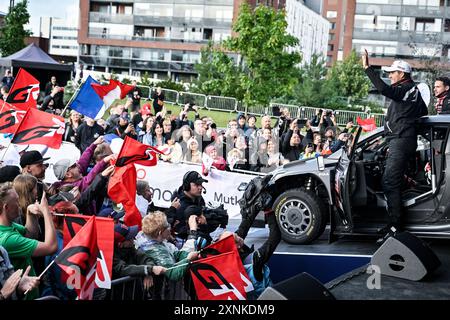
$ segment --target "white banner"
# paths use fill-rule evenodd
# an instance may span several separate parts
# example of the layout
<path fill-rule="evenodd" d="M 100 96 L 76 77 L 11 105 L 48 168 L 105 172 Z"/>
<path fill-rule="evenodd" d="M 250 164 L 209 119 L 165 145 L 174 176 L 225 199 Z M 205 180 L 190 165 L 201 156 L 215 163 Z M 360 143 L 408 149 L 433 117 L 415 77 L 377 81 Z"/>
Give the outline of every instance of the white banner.
<path fill-rule="evenodd" d="M 138 179 L 148 181 L 153 192 L 153 199 L 154 205 L 167 208 L 170 206 L 172 194 L 181 186 L 184 174 L 189 171 L 196 171 L 201 173 L 201 166 L 186 164 L 172 164 L 166 163 L 159 161 L 157 166 L 151 167 L 136 165 Z M 213 169 L 207 177 L 203 176 L 208 182 L 203 184 L 205 190 L 202 195 L 206 203 L 210 202 L 218 205 L 223 204 L 228 213 L 230 219 L 240 219 L 240 208 L 237 202 L 242 196 L 243 191 L 238 191 L 239 185 L 243 182 L 248 182 L 256 176 L 217 170 Z"/>

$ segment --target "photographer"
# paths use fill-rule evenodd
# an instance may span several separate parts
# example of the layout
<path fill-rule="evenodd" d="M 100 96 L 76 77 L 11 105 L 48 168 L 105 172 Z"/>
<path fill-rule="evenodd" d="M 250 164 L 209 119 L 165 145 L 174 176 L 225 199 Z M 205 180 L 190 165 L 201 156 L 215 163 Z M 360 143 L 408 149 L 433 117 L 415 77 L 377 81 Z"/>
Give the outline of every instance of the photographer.
<path fill-rule="evenodd" d="M 182 184 L 175 193 L 174 191 L 171 201 L 178 197 L 180 205 L 175 212 L 167 212 L 168 220 L 171 224 L 176 236 L 182 239 L 186 239 L 188 235 L 188 230 L 185 218 L 185 212 L 188 207 L 191 206 L 205 207 L 205 202 L 202 196 L 201 196 L 203 189 L 202 183 L 209 181 L 203 178 L 197 171 L 188 171 L 183 178 Z"/>
<path fill-rule="evenodd" d="M 137 140 L 137 134 L 133 125 L 130 121 L 130 120 L 129 116 L 127 112 L 123 112 L 119 118 L 118 124 L 116 125 L 110 133 L 112 133 L 117 134 L 120 138 L 125 139 L 126 135 L 133 139 Z"/>
<path fill-rule="evenodd" d="M 137 87 L 137 81 L 135 80 L 133 80 L 132 84 L 134 87 L 134 89 L 130 91 L 130 92 L 128 95 L 132 102 L 129 110 L 132 118 L 135 115 L 140 106 L 140 101 L 142 96 L 142 92 L 140 88 Z"/>
<path fill-rule="evenodd" d="M 294 119 L 290 124 L 289 128 L 286 133 L 282 137 L 282 143 L 281 147 L 282 153 L 285 159 L 292 161 L 298 160 L 303 149 L 305 140 L 304 137 L 300 134 L 300 130 L 299 123 L 302 128 L 306 122 L 304 119 Z"/>
<path fill-rule="evenodd" d="M 52 90 L 50 94 L 45 97 L 43 101 L 40 109 L 45 112 L 57 114 L 61 114 L 61 107 L 60 105 L 62 101 L 62 96 L 64 91 L 64 87 L 55 86 Z"/>

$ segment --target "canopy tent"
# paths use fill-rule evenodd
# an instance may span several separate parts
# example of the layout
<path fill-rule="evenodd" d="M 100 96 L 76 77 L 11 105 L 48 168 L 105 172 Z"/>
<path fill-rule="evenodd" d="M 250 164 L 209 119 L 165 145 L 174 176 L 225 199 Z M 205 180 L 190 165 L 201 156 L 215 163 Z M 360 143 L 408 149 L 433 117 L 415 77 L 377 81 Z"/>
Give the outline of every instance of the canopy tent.
<path fill-rule="evenodd" d="M 13 68 L 13 74 L 15 75 L 21 67 L 25 69 L 38 79 L 41 83 L 41 90 L 53 75 L 57 77 L 57 82 L 61 85 L 65 85 L 67 81 L 71 78 L 71 73 L 74 69 L 74 65 L 69 65 L 61 64 L 52 58 L 41 49 L 33 43 L 8 57 L 0 58 L 0 66 L 4 68 Z"/>

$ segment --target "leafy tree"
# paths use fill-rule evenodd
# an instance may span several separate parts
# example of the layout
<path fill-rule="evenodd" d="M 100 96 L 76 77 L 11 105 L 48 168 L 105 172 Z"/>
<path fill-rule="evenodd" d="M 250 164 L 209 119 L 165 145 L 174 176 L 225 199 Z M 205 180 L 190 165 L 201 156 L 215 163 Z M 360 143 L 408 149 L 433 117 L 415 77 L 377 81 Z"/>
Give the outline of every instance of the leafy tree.
<path fill-rule="evenodd" d="M 284 11 L 278 11 L 270 7 L 259 5 L 254 10 L 245 2 L 241 5 L 239 15 L 233 27 L 236 36 L 224 41 L 223 46 L 226 50 L 238 53 L 242 56 L 239 65 L 241 71 L 239 75 L 239 84 L 243 92 L 243 102 L 248 105 L 268 104 L 273 97 L 283 96 L 294 88 L 298 77 L 298 70 L 295 66 L 300 63 L 301 57 L 298 52 L 288 53 L 285 48 L 292 47 L 298 44 L 299 40 L 286 32 L 287 23 Z"/>
<path fill-rule="evenodd" d="M 26 25 L 29 21 L 30 15 L 27 9 L 27 1 L 25 0 L 18 3 L 13 7 L 9 11 L 5 18 L 5 24 L 0 30 L 1 37 L 0 38 L 0 51 L 3 56 L 8 56 L 20 50 L 25 47 L 25 37 L 31 36 L 32 32 L 24 29 L 24 25 Z"/>
<path fill-rule="evenodd" d="M 360 58 L 353 49 L 351 53 L 344 61 L 335 63 L 331 69 L 328 76 L 327 85 L 337 91 L 339 96 L 348 98 L 348 102 L 366 98 L 368 94 L 370 86 L 370 81 L 366 75 L 360 61 Z"/>

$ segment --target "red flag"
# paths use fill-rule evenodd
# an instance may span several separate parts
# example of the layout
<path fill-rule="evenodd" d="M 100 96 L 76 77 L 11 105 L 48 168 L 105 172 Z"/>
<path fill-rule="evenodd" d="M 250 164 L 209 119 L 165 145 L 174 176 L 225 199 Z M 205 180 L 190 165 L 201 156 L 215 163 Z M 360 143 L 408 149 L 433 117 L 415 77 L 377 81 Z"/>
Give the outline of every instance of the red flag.
<path fill-rule="evenodd" d="M 57 149 L 61 147 L 62 139 L 65 129 L 64 119 L 62 117 L 38 110 L 33 108 L 29 108 L 14 134 L 14 136 L 11 143 L 18 144 L 39 144 L 46 145 L 51 148 Z"/>
<path fill-rule="evenodd" d="M 115 171 L 110 178 L 108 185 L 108 196 L 116 203 L 122 203 L 125 210 L 124 222 L 128 227 L 138 225 L 140 230 L 142 223 L 142 217 L 135 203 L 136 193 L 136 184 L 137 178 L 136 169 L 133 163 L 130 163 L 123 167 L 116 167 Z"/>
<path fill-rule="evenodd" d="M 357 119 L 358 126 L 359 124 L 365 132 L 372 131 L 376 129 L 377 127 L 374 118 L 362 119 L 358 116 Z"/>
<path fill-rule="evenodd" d="M 156 153 L 163 153 L 159 150 L 151 146 L 143 144 L 127 136 L 126 136 L 123 144 L 116 161 L 116 167 L 120 167 L 125 166 L 131 163 L 135 163 L 140 164 L 146 166 L 155 166 L 157 163 L 157 157 Z"/>
<path fill-rule="evenodd" d="M 97 233 L 96 229 L 95 216 L 91 216 L 87 223 L 85 224 L 55 259 L 55 263 L 69 276 L 67 283 L 72 285 L 75 289 L 80 299 L 92 299 L 93 291 L 95 284 L 96 263 L 99 252 L 97 241 Z"/>
<path fill-rule="evenodd" d="M 237 251 L 236 242 L 235 244 L 234 235 L 230 235 L 225 238 L 219 241 L 215 242 L 201 250 L 203 256 L 203 254 L 207 256 L 212 255 L 216 255 L 225 253 L 233 251 Z"/>
<path fill-rule="evenodd" d="M 20 109 L 25 111 L 29 108 L 37 108 L 37 99 L 39 95 L 40 90 L 39 86 L 40 82 L 25 70 L 20 68 L 11 88 L 6 101 L 12 104 L 16 107 Z"/>
<path fill-rule="evenodd" d="M 21 120 L 25 117 L 26 111 L 18 109 L 12 105 L 4 101 L 3 100 L 3 104 L 0 110 L 0 133 L 14 133 L 17 129 Z"/>
<path fill-rule="evenodd" d="M 114 245 L 114 221 L 110 218 L 96 217 L 95 221 L 97 234 L 97 243 L 100 254 L 97 260 L 96 272 L 96 285 L 101 288 L 111 289 L 112 268 Z M 63 245 L 66 246 L 86 223 L 92 216 L 76 215 L 66 214 L 64 219 L 63 236 Z"/>
<path fill-rule="evenodd" d="M 242 263 L 236 251 L 232 251 L 214 256 L 209 257 L 192 262 L 190 269 L 192 278 L 196 291 L 197 296 L 199 300 L 246 300 L 246 293 L 254 289 L 246 273 L 242 274 L 241 270 L 243 268 Z"/>
<path fill-rule="evenodd" d="M 103 101 L 106 107 L 109 108 L 112 103 L 117 99 L 124 99 L 129 92 L 135 88 L 134 86 L 124 84 L 116 80 L 110 79 L 109 84 L 105 85 L 95 84 L 97 83 L 91 83 L 91 86 Z"/>

